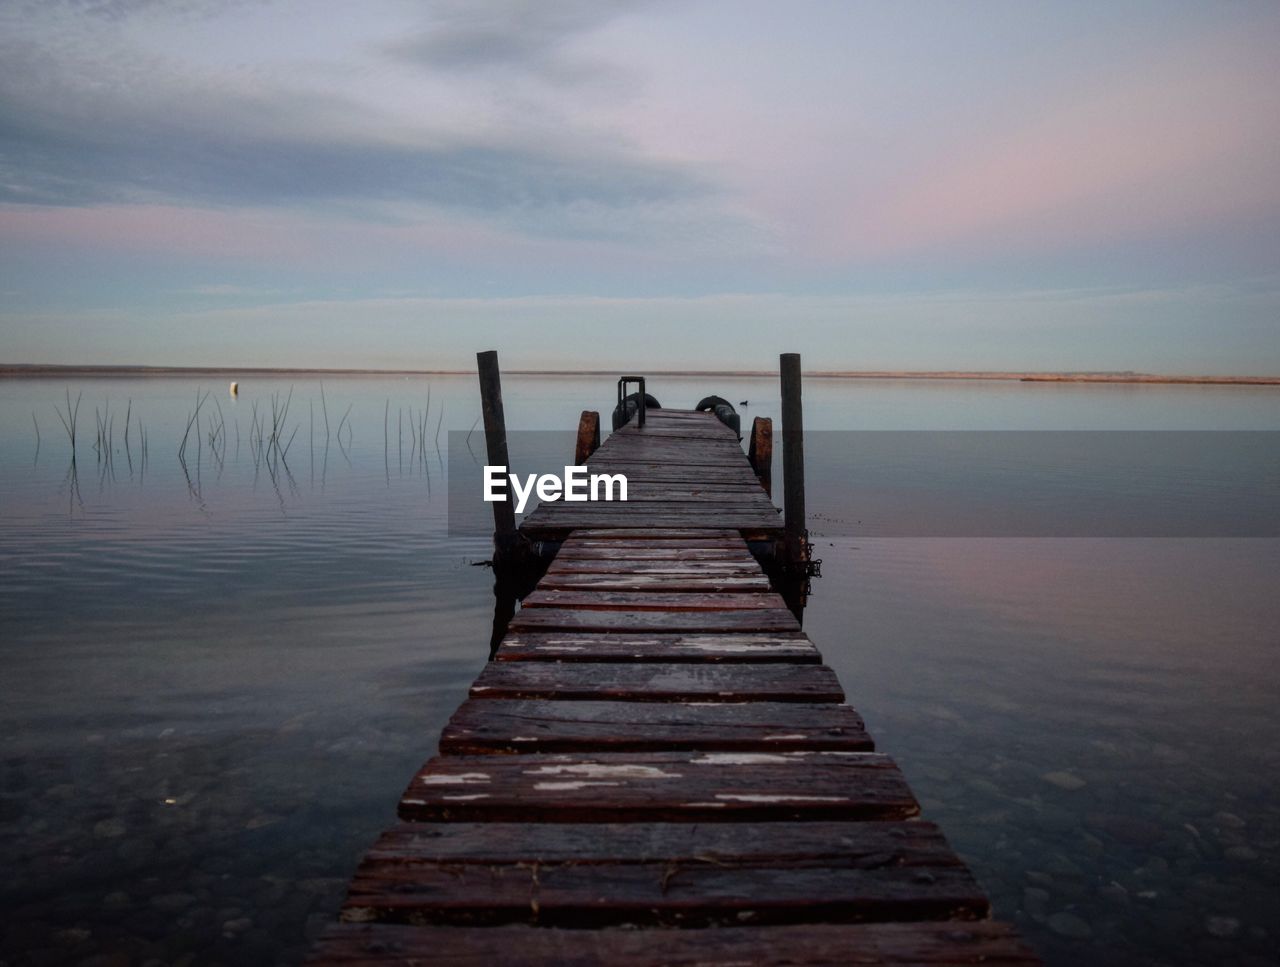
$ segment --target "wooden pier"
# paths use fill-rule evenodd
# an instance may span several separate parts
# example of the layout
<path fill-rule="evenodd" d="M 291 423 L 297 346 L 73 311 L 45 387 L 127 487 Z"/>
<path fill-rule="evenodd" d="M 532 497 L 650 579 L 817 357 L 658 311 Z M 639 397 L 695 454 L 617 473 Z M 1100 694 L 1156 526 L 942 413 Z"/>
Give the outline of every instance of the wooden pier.
<path fill-rule="evenodd" d="M 399 804 L 399 823 L 386 831 L 360 864 L 338 923 L 313 949 L 313 962 L 328 964 L 1038 964 L 1011 926 L 991 921 L 988 899 L 935 825 L 918 819 L 919 807 L 901 772 L 874 744 L 831 670 L 769 581 L 747 543 L 782 541 L 783 525 L 732 432 L 709 414 L 661 409 L 613 434 L 588 462 L 592 471 L 625 472 L 631 485 L 627 503 L 544 503 L 522 525 L 525 535 L 561 546 L 440 739 L 438 752 L 411 781 Z"/>

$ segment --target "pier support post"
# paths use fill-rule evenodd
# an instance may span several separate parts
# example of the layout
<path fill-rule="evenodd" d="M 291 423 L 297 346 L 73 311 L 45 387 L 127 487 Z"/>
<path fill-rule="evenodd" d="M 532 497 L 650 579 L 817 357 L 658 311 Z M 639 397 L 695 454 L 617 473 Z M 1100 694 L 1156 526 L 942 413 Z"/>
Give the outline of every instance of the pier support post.
<path fill-rule="evenodd" d="M 782 407 L 782 452 L 786 554 L 789 560 L 795 563 L 807 561 L 807 532 L 805 516 L 805 498 L 801 364 L 800 355 L 796 353 L 785 353 L 780 356 L 781 397 Z"/>
<path fill-rule="evenodd" d="M 576 465 L 585 465 L 588 459 L 600 446 L 600 412 L 583 410 L 581 415 L 576 440 L 574 461 Z"/>
<path fill-rule="evenodd" d="M 756 417 L 753 422 L 748 449 L 748 458 L 756 475 L 767 495 L 772 496 L 772 419 L 765 417 Z"/>
<path fill-rule="evenodd" d="M 477 352 L 477 360 L 488 465 L 507 467 L 510 472 L 498 359 L 496 350 Z M 494 540 L 495 562 L 512 552 L 517 543 L 518 533 L 515 523 L 514 505 L 509 499 L 492 502 L 495 528 Z"/>

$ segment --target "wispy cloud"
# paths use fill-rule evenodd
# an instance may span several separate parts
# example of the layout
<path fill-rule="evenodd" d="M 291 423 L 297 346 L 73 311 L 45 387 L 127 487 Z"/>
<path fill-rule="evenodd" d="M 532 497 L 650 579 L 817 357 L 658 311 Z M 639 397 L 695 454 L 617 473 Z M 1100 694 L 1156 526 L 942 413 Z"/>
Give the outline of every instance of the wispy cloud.
<path fill-rule="evenodd" d="M 479 4 L 465 0 L 450 0 L 433 5 L 426 14 L 427 24 L 417 37 L 389 46 L 392 51 L 430 70 L 451 70 L 487 74 L 497 70 L 509 78 L 509 73 L 517 73 L 556 85 L 606 82 L 615 83 L 626 76 L 624 71 L 604 57 L 586 54 L 574 47 L 575 40 L 602 27 L 626 13 L 634 13 L 642 4 L 620 0 L 570 0 L 554 3 L 537 0 L 508 0 Z"/>
<path fill-rule="evenodd" d="M 1027 105 L 988 108 L 982 121 L 923 152 L 870 199 L 853 191 L 857 212 L 834 210 L 814 235 L 836 257 L 887 257 L 967 246 L 998 253 L 1024 252 L 1031 246 L 1053 250 L 1159 236 L 1225 220 L 1280 216 L 1280 181 L 1273 173 L 1280 146 L 1274 51 L 1280 40 L 1280 22 L 1269 15 L 1247 25 L 1229 24 L 1144 56 L 1139 70 L 1129 63 L 1112 64 L 1072 89 Z"/>
<path fill-rule="evenodd" d="M 420 220 L 435 210 L 497 222 L 514 231 L 534 236 L 625 240 L 687 234 L 700 222 L 719 234 L 745 229 L 708 173 L 692 165 L 648 157 L 610 138 L 553 137 L 544 124 L 461 133 L 425 118 L 411 128 L 388 122 L 382 127 L 342 119 L 367 117 L 367 107 L 348 95 L 284 82 L 187 71 L 173 59 L 147 51 L 72 49 L 59 53 L 11 40 L 0 47 L 0 203 L 24 205 L 179 204 L 242 207 L 324 207 L 362 218 Z M 418 41 L 417 55 L 443 59 L 449 67 L 494 60 L 552 71 L 561 38 L 611 17 L 605 7 L 515 4 L 476 15 L 469 4 L 448 6 L 435 13 L 441 25 Z M 124 18 L 135 4 L 92 6 L 98 14 Z"/>

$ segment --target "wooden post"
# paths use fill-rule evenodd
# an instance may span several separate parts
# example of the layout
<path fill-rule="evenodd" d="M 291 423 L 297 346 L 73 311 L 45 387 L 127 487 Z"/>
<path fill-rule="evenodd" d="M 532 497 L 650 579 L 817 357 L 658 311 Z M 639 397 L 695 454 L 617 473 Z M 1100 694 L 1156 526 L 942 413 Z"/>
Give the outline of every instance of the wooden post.
<path fill-rule="evenodd" d="M 756 417 L 753 422 L 748 450 L 748 458 L 767 495 L 772 496 L 771 478 L 772 460 L 772 420 L 766 417 Z"/>
<path fill-rule="evenodd" d="M 801 364 L 799 353 L 785 353 L 780 356 L 782 415 L 784 508 L 788 556 L 794 562 L 804 560 L 806 537 Z"/>
<path fill-rule="evenodd" d="M 595 411 L 582 411 L 576 441 L 574 461 L 576 465 L 585 465 L 588 459 L 600 446 L 600 414 Z"/>
<path fill-rule="evenodd" d="M 477 358 L 488 465 L 503 466 L 510 472 L 497 351 L 490 350 L 477 353 Z M 508 499 L 492 503 L 495 526 L 494 542 L 495 550 L 499 556 L 511 550 L 516 542 L 517 534 L 513 501 Z"/>

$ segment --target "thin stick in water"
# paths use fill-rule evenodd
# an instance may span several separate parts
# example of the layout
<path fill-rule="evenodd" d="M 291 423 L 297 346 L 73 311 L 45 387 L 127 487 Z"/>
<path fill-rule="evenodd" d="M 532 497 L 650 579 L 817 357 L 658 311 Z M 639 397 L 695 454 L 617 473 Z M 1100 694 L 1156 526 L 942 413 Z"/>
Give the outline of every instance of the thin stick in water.
<path fill-rule="evenodd" d="M 322 402 L 322 412 L 324 419 L 326 435 L 326 443 L 330 436 L 329 423 L 327 415 L 327 407 L 324 394 L 323 383 L 320 383 L 320 390 Z"/>

